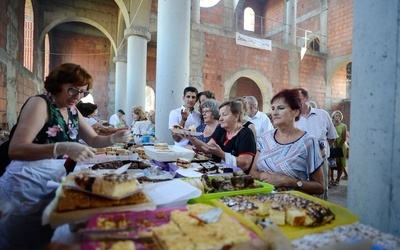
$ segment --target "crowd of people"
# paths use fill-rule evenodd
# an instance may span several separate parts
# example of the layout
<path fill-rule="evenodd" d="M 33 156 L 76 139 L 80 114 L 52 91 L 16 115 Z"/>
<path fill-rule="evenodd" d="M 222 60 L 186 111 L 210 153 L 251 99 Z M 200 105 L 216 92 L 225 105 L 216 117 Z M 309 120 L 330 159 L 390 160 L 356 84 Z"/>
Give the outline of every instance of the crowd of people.
<path fill-rule="evenodd" d="M 343 171 L 347 179 L 346 164 L 346 157 L 334 159 L 337 163 L 334 168 L 329 164 L 330 152 L 332 147 L 339 147 L 347 152 L 347 145 L 343 139 L 347 137 L 345 125 L 341 123 L 342 115 L 340 111 L 336 111 L 330 116 L 324 109 L 318 109 L 315 102 L 311 101 L 307 90 L 303 88 L 285 89 L 276 94 L 271 100 L 271 112 L 265 114 L 259 110 L 257 99 L 253 96 L 245 96 L 219 104 L 215 99 L 215 95 L 210 91 L 199 92 L 193 87 L 186 87 L 183 93 L 183 106 L 170 112 L 169 127 L 179 125 L 188 130 L 190 126 L 197 125 L 196 131 L 204 133 L 200 136 L 192 136 L 190 132 L 182 134 L 171 132 L 176 145 L 192 149 L 197 153 L 202 153 L 208 155 L 215 161 L 222 161 L 226 164 L 235 166 L 250 174 L 257 179 L 274 185 L 277 190 L 290 190 L 294 189 L 318 196 L 326 200 L 328 199 L 328 188 L 338 184 Z M 334 182 L 332 178 L 334 170 L 339 171 Z M 199 101 L 198 112 L 195 108 L 195 101 Z"/>
<path fill-rule="evenodd" d="M 347 146 L 346 139 L 348 135 L 347 126 L 342 122 L 343 114 L 337 110 L 330 115 L 324 110 L 311 106 L 308 92 L 304 88 L 284 89 L 274 95 L 270 102 L 271 110 L 268 115 L 259 110 L 257 99 L 253 96 L 245 96 L 220 103 L 216 100 L 214 92 L 207 90 L 200 93 L 193 85 L 183 89 L 182 106 L 172 110 L 169 115 L 169 128 L 177 125 L 186 129 L 195 127 L 200 134 L 170 132 L 175 145 L 192 149 L 197 153 L 206 155 L 216 162 L 223 162 L 228 165 L 239 168 L 256 179 L 272 184 L 277 190 L 298 190 L 327 199 L 327 188 L 338 184 L 343 172 L 347 178 L 346 165 Z M 0 202 L 2 211 L 7 214 L 0 220 L 0 249 L 21 248 L 42 249 L 50 240 L 53 232 L 50 226 L 41 226 L 41 215 L 44 209 L 55 196 L 55 190 L 46 187 L 49 181 L 59 182 L 69 170 L 67 165 L 45 164 L 40 168 L 34 165 L 35 161 L 68 158 L 73 162 L 81 162 L 93 157 L 97 148 L 107 147 L 120 142 L 131 142 L 140 143 L 145 135 L 155 140 L 155 110 L 147 112 L 140 106 L 132 106 L 131 111 L 133 121 L 130 127 L 126 122 L 125 113 L 121 108 L 106 121 L 97 118 L 97 104 L 84 103 L 80 100 L 89 93 L 93 84 L 92 76 L 79 65 L 68 63 L 60 65 L 50 72 L 44 83 L 46 93 L 29 98 L 21 110 L 17 123 L 10 134 L 10 139 L 1 147 L 7 147 L 0 166 L 4 173 L 0 178 Z M 336 165 L 329 168 L 330 147 L 342 149 L 343 157 L 335 159 Z M 335 180 L 333 173 L 334 169 L 338 172 Z M 24 234 L 24 240 L 19 239 Z"/>

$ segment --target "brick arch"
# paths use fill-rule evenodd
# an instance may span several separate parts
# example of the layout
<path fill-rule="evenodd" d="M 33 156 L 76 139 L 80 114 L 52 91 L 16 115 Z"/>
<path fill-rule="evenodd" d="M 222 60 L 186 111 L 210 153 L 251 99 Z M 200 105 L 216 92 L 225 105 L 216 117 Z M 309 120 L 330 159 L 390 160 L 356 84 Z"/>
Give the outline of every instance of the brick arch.
<path fill-rule="evenodd" d="M 332 103 L 335 98 L 332 95 L 332 90 L 333 82 L 335 75 L 340 68 L 345 67 L 348 63 L 352 62 L 352 58 L 350 54 L 348 56 L 341 58 L 338 60 L 331 62 L 330 63 L 331 67 L 328 67 L 327 73 L 326 88 L 325 92 L 326 94 L 325 103 L 325 107 L 331 107 Z"/>
<path fill-rule="evenodd" d="M 273 95 L 273 88 L 271 82 L 260 72 L 261 71 L 245 69 L 247 70 L 242 70 L 237 72 L 234 74 L 224 82 L 225 89 L 224 92 L 224 100 L 228 100 L 229 99 L 229 95 L 234 84 L 240 77 L 245 77 L 250 79 L 254 81 L 255 84 L 259 87 L 263 101 L 263 104 L 259 103 L 259 106 L 262 106 L 263 113 L 270 109 L 270 105 L 269 102 L 271 99 Z"/>
<path fill-rule="evenodd" d="M 107 29 L 98 23 L 90 19 L 82 17 L 64 17 L 55 20 L 48 24 L 43 30 L 40 35 L 39 39 L 38 44 L 44 44 L 45 35 L 53 28 L 63 23 L 72 22 L 80 22 L 88 24 L 96 28 L 102 32 L 109 40 L 114 52 L 115 55 L 117 51 L 116 43 L 115 40 L 107 30 Z"/>

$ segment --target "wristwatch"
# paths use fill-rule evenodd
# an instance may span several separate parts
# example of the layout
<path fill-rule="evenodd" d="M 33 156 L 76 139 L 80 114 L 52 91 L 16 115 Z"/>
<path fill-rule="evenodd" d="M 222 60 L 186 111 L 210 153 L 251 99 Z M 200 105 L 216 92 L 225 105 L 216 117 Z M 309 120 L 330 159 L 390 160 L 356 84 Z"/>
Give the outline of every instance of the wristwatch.
<path fill-rule="evenodd" d="M 296 183 L 298 188 L 300 189 L 301 188 L 303 184 L 301 180 L 298 180 Z"/>

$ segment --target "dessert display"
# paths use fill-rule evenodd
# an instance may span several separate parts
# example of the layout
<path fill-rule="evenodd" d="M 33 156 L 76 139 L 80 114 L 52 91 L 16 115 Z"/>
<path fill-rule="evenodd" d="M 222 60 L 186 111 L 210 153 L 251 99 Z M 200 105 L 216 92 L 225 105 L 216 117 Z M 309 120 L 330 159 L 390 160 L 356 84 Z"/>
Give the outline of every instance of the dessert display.
<path fill-rule="evenodd" d="M 169 148 L 167 143 L 163 142 L 156 142 L 158 143 L 154 143 L 154 149 L 161 150 L 168 150 Z"/>
<path fill-rule="evenodd" d="M 180 130 L 184 129 L 184 127 L 178 124 L 179 125 L 173 125 L 171 129 L 176 130 Z"/>
<path fill-rule="evenodd" d="M 233 169 L 232 168 L 220 163 L 216 163 L 212 161 L 208 161 L 206 162 L 196 163 L 192 163 L 192 165 L 190 165 L 198 171 L 198 172 L 206 174 L 218 174 L 229 173 L 233 173 Z"/>
<path fill-rule="evenodd" d="M 101 242 L 100 246 L 97 248 L 95 249 L 98 250 L 134 250 L 136 249 L 134 243 L 134 242 L 127 240 L 123 240 L 119 241 L 109 241 Z"/>
<path fill-rule="evenodd" d="M 233 173 L 233 176 L 219 176 L 211 178 L 206 174 L 203 174 L 201 178 L 195 178 L 187 179 L 186 181 L 193 186 L 198 188 L 205 194 L 220 192 L 235 191 L 262 187 L 261 185 L 257 184 L 251 176 L 246 175 L 242 172 Z"/>
<path fill-rule="evenodd" d="M 95 155 L 96 154 L 105 154 L 106 152 L 106 148 L 97 148 L 96 151 Z"/>
<path fill-rule="evenodd" d="M 145 169 L 151 166 L 150 165 L 150 164 L 144 161 L 136 160 L 114 160 L 116 161 L 111 161 L 100 163 L 94 164 L 91 168 L 92 170 L 103 169 L 117 169 L 122 166 L 126 164 L 130 163 L 130 165 L 128 169 Z"/>
<path fill-rule="evenodd" d="M 243 227 L 239 224 L 235 222 L 227 215 L 222 213 L 216 222 L 210 223 L 205 222 L 200 218 L 202 214 L 206 213 L 214 207 L 204 204 L 194 204 L 192 205 L 187 205 L 187 211 L 176 210 L 171 212 L 171 219 L 169 223 L 153 228 L 152 230 L 155 241 L 159 249 L 227 249 L 237 244 L 251 240 L 250 233 Z"/>
<path fill-rule="evenodd" d="M 185 168 L 189 168 L 191 165 L 191 161 L 190 159 L 182 158 L 178 158 L 176 162 L 176 165 L 179 167 Z"/>
<path fill-rule="evenodd" d="M 89 209 L 94 208 L 116 206 L 127 205 L 131 205 L 143 203 L 148 202 L 148 199 L 145 193 L 141 191 L 137 192 L 132 195 L 122 199 L 118 200 L 109 199 L 87 193 L 79 191 L 70 187 L 63 186 L 56 208 L 58 212 L 66 212 L 84 209 Z"/>
<path fill-rule="evenodd" d="M 190 125 L 188 128 L 188 130 L 192 132 L 196 132 L 196 126 L 194 125 Z"/>
<path fill-rule="evenodd" d="M 123 149 L 117 149 L 116 151 L 116 155 L 118 155 L 125 156 L 123 155 L 128 156 L 130 154 L 129 150 Z"/>
<path fill-rule="evenodd" d="M 138 156 L 142 159 L 148 159 L 147 154 L 146 156 L 145 151 L 143 147 L 136 147 L 138 148 L 133 148 L 132 151 L 138 154 Z"/>
<path fill-rule="evenodd" d="M 119 199 L 123 198 L 139 190 L 140 186 L 134 175 L 130 175 L 126 173 L 118 174 L 113 172 L 109 173 L 78 172 L 80 173 L 75 174 L 73 178 L 78 187 L 84 190 L 93 194 L 107 197 L 111 197 Z"/>
<path fill-rule="evenodd" d="M 329 208 L 315 201 L 312 201 L 299 196 L 288 193 L 279 193 L 277 194 L 259 194 L 248 196 L 234 196 L 221 198 L 220 201 L 226 205 L 231 209 L 241 214 L 246 218 L 256 223 L 262 223 L 263 220 L 267 218 L 279 225 L 301 226 L 314 227 L 321 226 L 334 220 L 335 216 Z"/>

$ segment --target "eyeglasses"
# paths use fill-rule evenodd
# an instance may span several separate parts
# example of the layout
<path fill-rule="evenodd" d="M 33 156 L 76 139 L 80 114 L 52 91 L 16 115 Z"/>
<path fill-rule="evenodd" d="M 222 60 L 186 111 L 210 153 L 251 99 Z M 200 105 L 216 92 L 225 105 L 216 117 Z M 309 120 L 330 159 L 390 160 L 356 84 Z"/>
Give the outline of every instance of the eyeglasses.
<path fill-rule="evenodd" d="M 79 94 L 83 94 L 84 98 L 85 97 L 90 93 L 90 91 L 80 90 L 78 88 L 74 87 L 70 87 L 69 89 L 68 87 L 68 93 L 69 95 L 74 96 L 78 94 L 79 92 Z"/>
<path fill-rule="evenodd" d="M 212 113 L 211 112 L 210 110 L 206 110 L 202 111 L 202 113 L 203 115 L 208 113 Z"/>

